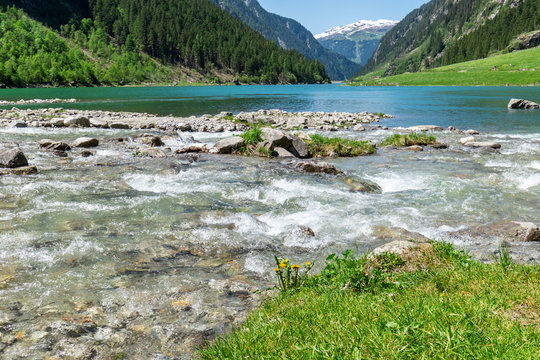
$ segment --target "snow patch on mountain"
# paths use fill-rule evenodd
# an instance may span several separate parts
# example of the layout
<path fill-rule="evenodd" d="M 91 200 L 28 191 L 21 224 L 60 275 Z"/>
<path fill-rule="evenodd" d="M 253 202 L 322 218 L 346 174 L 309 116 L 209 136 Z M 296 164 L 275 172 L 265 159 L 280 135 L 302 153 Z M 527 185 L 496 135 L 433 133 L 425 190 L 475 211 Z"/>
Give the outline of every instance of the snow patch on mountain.
<path fill-rule="evenodd" d="M 339 35 L 349 35 L 355 33 L 359 31 L 367 31 L 365 32 L 373 31 L 388 30 L 397 24 L 400 21 L 380 19 L 378 20 L 361 20 L 352 24 L 342 26 L 338 26 L 321 33 L 313 36 L 318 40 Z"/>

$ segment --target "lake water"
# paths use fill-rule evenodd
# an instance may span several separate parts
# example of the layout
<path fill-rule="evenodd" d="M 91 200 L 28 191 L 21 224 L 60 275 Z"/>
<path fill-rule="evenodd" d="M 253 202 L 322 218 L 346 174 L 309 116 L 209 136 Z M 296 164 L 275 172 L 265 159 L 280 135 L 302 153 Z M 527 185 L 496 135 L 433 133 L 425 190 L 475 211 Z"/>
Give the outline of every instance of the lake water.
<path fill-rule="evenodd" d="M 134 111 L 183 116 L 278 108 L 291 111 L 314 111 L 383 112 L 397 116 L 380 122 L 389 127 L 430 124 L 480 130 L 478 139 L 500 142 L 501 152 L 484 152 L 461 147 L 458 133 L 445 131 L 435 135 L 451 147 L 446 150 L 409 151 L 381 149 L 374 156 L 329 160 L 348 175 L 368 179 L 381 185 L 382 194 L 352 193 L 343 178 L 300 173 L 278 160 L 205 155 L 192 164 L 173 157 L 162 159 L 134 158 L 133 149 L 114 143 L 113 138 L 141 133 L 129 130 L 24 128 L 0 130 L 1 145 L 19 145 L 40 174 L 26 177 L 0 176 L 0 359 L 42 358 L 63 353 L 81 359 L 89 353 L 103 359 L 120 350 L 135 358 L 149 358 L 171 353 L 180 358 L 189 358 L 193 348 L 236 325 L 255 302 L 249 293 L 273 284 L 273 254 L 286 256 L 294 262 L 314 261 L 319 268 L 328 254 L 355 248 L 360 254 L 380 244 L 381 229 L 397 227 L 454 243 L 481 260 L 492 260 L 501 242 L 496 238 L 466 233 L 469 228 L 513 220 L 540 223 L 540 111 L 510 111 L 505 108 L 511 97 L 540 101 L 540 88 L 473 88 L 463 87 L 378 88 L 326 86 L 269 86 L 157 88 L 32 89 L 0 90 L 0 100 L 43 98 L 77 98 L 79 103 L 53 105 L 67 108 Z M 80 136 L 98 137 L 102 143 L 93 157 L 82 158 L 75 151 L 67 160 L 38 149 L 37 142 L 45 137 L 69 142 Z M 533 263 L 540 259 L 539 243 L 511 245 L 510 254 L 520 262 Z M 393 129 L 361 132 L 343 131 L 327 134 L 379 142 L 391 133 Z M 194 133 L 195 138 L 210 145 L 228 134 Z M 183 134 L 166 137 L 166 145 L 173 150 L 184 146 Z M 310 227 L 315 233 L 314 238 L 299 231 L 299 225 Z"/>

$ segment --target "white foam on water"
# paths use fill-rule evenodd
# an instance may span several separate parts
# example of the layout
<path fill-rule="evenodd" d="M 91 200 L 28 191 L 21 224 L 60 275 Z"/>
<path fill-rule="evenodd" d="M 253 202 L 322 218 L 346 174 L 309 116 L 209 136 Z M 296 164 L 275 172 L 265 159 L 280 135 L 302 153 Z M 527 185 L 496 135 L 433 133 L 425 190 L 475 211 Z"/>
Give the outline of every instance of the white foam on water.
<path fill-rule="evenodd" d="M 267 261 L 266 257 L 264 257 L 260 255 L 254 255 L 253 253 L 249 253 L 251 254 L 248 254 L 245 260 L 244 268 L 249 271 L 254 272 L 260 275 L 262 275 L 267 271 L 269 264 L 265 261 Z"/>
<path fill-rule="evenodd" d="M 419 190 L 427 188 L 427 184 L 428 180 L 425 175 L 420 174 L 408 173 L 400 173 L 402 174 L 390 173 L 392 174 L 387 174 L 372 176 L 366 176 L 367 179 L 373 181 L 379 185 L 382 189 L 383 193 L 389 193 L 412 190 Z"/>
<path fill-rule="evenodd" d="M 177 174 L 168 176 L 144 174 L 132 174 L 125 177 L 124 179 L 127 185 L 134 189 L 139 191 L 150 192 L 161 194 L 179 194 L 195 192 L 223 192 L 223 185 L 218 182 L 212 183 L 208 183 L 212 178 L 212 174 L 206 174 L 193 171 L 185 171 Z M 220 173 L 220 177 L 232 177 L 231 173 L 225 171 Z"/>
<path fill-rule="evenodd" d="M 540 161 L 532 161 L 532 162 L 524 166 L 526 166 L 526 167 L 538 170 L 540 170 Z"/>
<path fill-rule="evenodd" d="M 521 190 L 527 190 L 531 188 L 535 187 L 540 184 L 540 173 L 531 174 L 515 173 L 507 173 L 509 172 L 503 174 L 504 178 L 506 179 L 516 186 Z"/>
<path fill-rule="evenodd" d="M 484 166 L 489 167 L 494 167 L 511 168 L 517 165 L 516 164 L 516 163 L 511 161 L 505 160 L 495 159 L 491 159 L 486 162 Z"/>
<path fill-rule="evenodd" d="M 540 143 L 532 142 L 524 142 L 522 143 L 517 144 L 517 146 L 512 146 L 511 144 L 513 143 L 507 143 L 511 145 L 509 146 L 505 146 L 503 145 L 501 150 L 501 154 L 505 155 L 522 154 L 531 154 L 540 153 Z"/>
<path fill-rule="evenodd" d="M 90 253 L 100 253 L 105 252 L 103 248 L 94 242 L 88 241 L 79 238 L 70 242 L 68 246 L 60 250 L 59 253 L 63 256 L 69 255 L 73 256 L 78 255 L 84 255 Z"/>
<path fill-rule="evenodd" d="M 218 217 L 214 215 L 210 215 L 200 219 L 204 222 L 208 224 L 221 225 L 225 225 L 233 223 L 235 226 L 234 231 L 235 231 L 244 235 L 250 235 L 259 233 L 264 235 L 268 229 L 267 225 L 257 219 L 253 216 L 249 214 L 243 213 L 239 213 L 228 216 L 222 217 Z"/>

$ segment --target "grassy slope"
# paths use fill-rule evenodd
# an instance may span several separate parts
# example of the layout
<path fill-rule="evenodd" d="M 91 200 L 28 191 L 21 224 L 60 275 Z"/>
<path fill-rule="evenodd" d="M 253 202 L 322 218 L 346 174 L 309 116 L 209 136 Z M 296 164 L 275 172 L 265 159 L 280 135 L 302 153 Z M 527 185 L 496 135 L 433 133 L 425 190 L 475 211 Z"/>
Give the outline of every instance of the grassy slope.
<path fill-rule="evenodd" d="M 540 46 L 532 49 L 517 51 L 484 59 L 460 63 L 414 73 L 408 73 L 387 77 L 373 78 L 380 74 L 372 73 L 356 79 L 351 85 L 365 85 L 369 86 L 384 85 L 410 85 L 423 86 L 427 85 L 464 86 L 472 86 L 479 85 L 492 86 L 517 85 L 540 85 Z M 496 71 L 492 69 L 496 66 Z"/>
<path fill-rule="evenodd" d="M 270 299 L 238 329 L 200 353 L 202 359 L 531 359 L 540 357 L 540 267 L 509 264 L 503 256 L 499 263 L 485 264 L 470 260 L 452 249 L 449 244 L 437 243 L 431 248 L 422 248 L 409 254 L 409 260 L 403 265 L 390 257 L 377 258 L 378 264 L 369 277 L 357 276 L 368 268 L 365 259 L 340 259 L 298 290 L 284 293 Z"/>

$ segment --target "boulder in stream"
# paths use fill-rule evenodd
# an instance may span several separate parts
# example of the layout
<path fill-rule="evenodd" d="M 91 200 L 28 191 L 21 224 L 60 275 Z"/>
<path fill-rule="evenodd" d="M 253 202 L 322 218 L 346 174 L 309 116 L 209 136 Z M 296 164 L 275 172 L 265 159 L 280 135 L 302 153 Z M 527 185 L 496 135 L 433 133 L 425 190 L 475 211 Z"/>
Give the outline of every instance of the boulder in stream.
<path fill-rule="evenodd" d="M 522 99 L 511 99 L 508 104 L 508 109 L 540 109 L 540 105 L 534 102 L 528 100 Z"/>
<path fill-rule="evenodd" d="M 161 150 L 157 148 L 142 148 L 144 149 L 139 149 L 135 152 L 135 156 L 145 157 L 156 158 L 165 158 L 166 154 Z"/>
<path fill-rule="evenodd" d="M 22 151 L 17 148 L 12 149 L 0 151 L 0 166 L 6 168 L 16 168 L 23 167 L 28 165 L 28 161 L 26 157 Z"/>
<path fill-rule="evenodd" d="M 74 116 L 64 119 L 64 125 L 67 126 L 88 127 L 92 126 L 91 125 L 90 120 L 85 116 Z"/>
<path fill-rule="evenodd" d="M 327 174 L 336 175 L 343 174 L 343 171 L 339 170 L 335 166 L 331 164 L 326 162 L 310 161 L 305 161 L 294 164 L 294 167 L 308 173 L 323 173 Z"/>
<path fill-rule="evenodd" d="M 244 145 L 244 141 L 242 137 L 237 136 L 229 138 L 223 139 L 217 142 L 214 146 L 212 150 L 216 153 L 221 154 L 229 154 L 237 150 Z"/>
<path fill-rule="evenodd" d="M 38 172 L 36 166 L 24 166 L 20 167 L 0 170 L 0 175 L 19 175 L 19 176 L 35 174 Z"/>
<path fill-rule="evenodd" d="M 47 150 L 60 151 L 67 151 L 71 150 L 71 147 L 66 143 L 58 141 L 56 141 L 48 139 L 43 139 L 38 142 L 39 146 Z"/>
<path fill-rule="evenodd" d="M 142 143 L 151 147 L 160 147 L 165 145 L 165 144 L 160 137 L 155 135 L 149 134 L 143 134 L 139 139 Z"/>
<path fill-rule="evenodd" d="M 84 148 L 97 147 L 99 144 L 99 140 L 94 138 L 84 137 L 83 137 L 76 139 L 71 145 L 75 148 L 79 147 L 80 148 Z"/>

